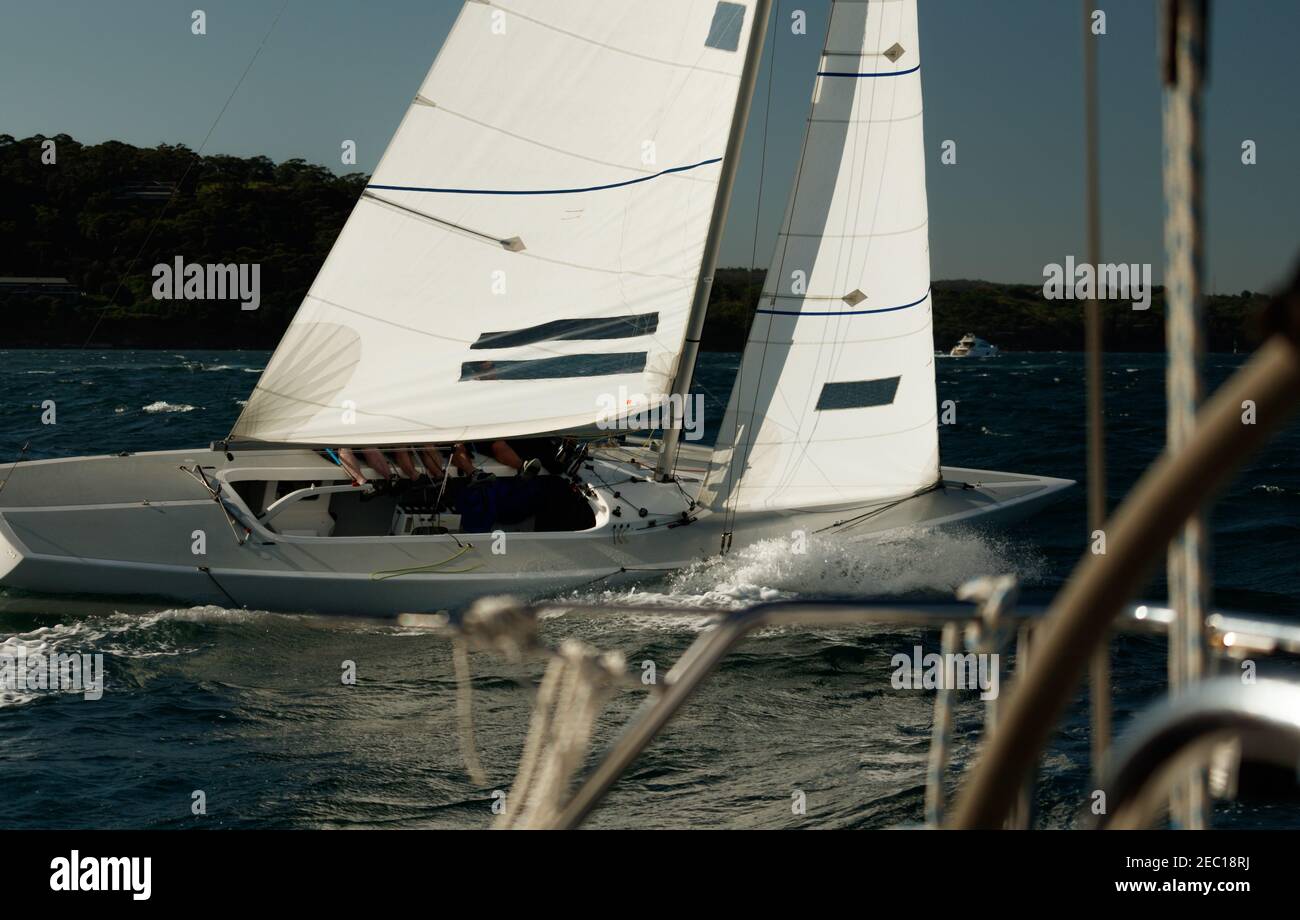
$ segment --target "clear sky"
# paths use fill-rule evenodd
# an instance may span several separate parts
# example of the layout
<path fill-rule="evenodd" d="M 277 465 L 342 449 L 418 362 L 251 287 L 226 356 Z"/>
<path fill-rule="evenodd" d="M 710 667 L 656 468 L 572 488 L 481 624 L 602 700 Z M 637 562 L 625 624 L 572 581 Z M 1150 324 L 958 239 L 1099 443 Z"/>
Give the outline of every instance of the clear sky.
<path fill-rule="evenodd" d="M 1041 283 L 1044 264 L 1083 256 L 1081 5 L 1075 0 L 920 0 L 933 276 Z M 277 0 L 0 0 L 0 132 L 20 137 L 68 133 L 83 142 L 182 143 L 198 148 L 281 7 Z M 358 170 L 371 171 L 453 21 L 460 0 L 292 0 L 203 152 L 307 159 L 341 171 L 340 142 L 358 141 Z M 1206 109 L 1208 283 L 1214 292 L 1265 289 L 1283 280 L 1300 247 L 1300 112 L 1297 102 L 1300 5 L 1296 0 L 1222 0 L 1213 4 L 1211 78 Z M 1107 35 L 1101 36 L 1104 260 L 1161 265 L 1160 94 L 1156 58 L 1157 3 L 1152 0 L 1108 0 L 1092 4 L 1107 13 Z M 780 0 L 780 16 L 767 52 L 776 56 L 771 128 L 763 126 L 769 69 L 763 69 L 721 264 L 751 264 L 759 187 L 759 155 L 766 142 L 769 163 L 762 197 L 757 264 L 766 265 L 791 182 L 830 0 Z M 190 13 L 197 7 L 208 13 L 208 35 L 191 35 Z M 789 15 L 798 8 L 808 13 L 808 35 L 792 35 Z M 958 164 L 940 165 L 940 143 L 957 141 Z M 1241 165 L 1242 140 L 1258 143 L 1258 165 Z"/>

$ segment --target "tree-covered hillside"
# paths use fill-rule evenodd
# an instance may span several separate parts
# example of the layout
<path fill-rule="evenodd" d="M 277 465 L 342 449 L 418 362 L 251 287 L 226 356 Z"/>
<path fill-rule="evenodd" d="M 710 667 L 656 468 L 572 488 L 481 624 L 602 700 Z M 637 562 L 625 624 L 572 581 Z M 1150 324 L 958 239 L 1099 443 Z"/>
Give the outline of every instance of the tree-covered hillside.
<path fill-rule="evenodd" d="M 4 326 L 0 345 L 82 345 L 90 337 L 92 344 L 122 346 L 273 347 L 311 283 L 367 180 L 363 173 L 340 177 L 323 168 L 294 159 L 277 165 L 264 157 L 199 156 L 181 145 L 142 149 L 114 141 L 87 147 L 66 136 L 55 137 L 55 165 L 42 164 L 41 137 L 20 140 L 0 134 L 0 276 L 52 276 L 69 278 L 85 295 L 74 305 L 50 297 L 3 304 Z M 153 265 L 172 262 L 178 254 L 190 263 L 260 263 L 262 302 L 257 311 L 241 311 L 237 302 L 156 301 L 151 294 Z"/>
<path fill-rule="evenodd" d="M 65 277 L 83 292 L 81 298 L 0 293 L 0 347 L 273 347 L 311 283 L 368 178 L 361 173 L 342 176 L 298 159 L 276 164 L 264 157 L 200 156 L 182 145 L 141 148 L 117 142 L 86 146 L 65 135 L 54 136 L 54 164 L 43 163 L 43 136 L 19 140 L 0 134 L 0 277 Z M 936 348 L 947 349 L 969 331 L 1011 350 L 1079 350 L 1083 342 L 1082 303 L 1045 301 L 1040 286 L 942 280 L 934 283 Z M 192 264 L 260 263 L 261 308 L 242 312 L 235 301 L 159 301 L 152 297 L 152 267 L 180 256 Z M 725 268 L 717 273 L 705 335 L 708 350 L 734 351 L 742 348 L 764 273 Z M 1111 351 L 1146 351 L 1163 349 L 1163 290 L 1157 289 L 1151 309 L 1140 313 L 1121 301 L 1106 304 L 1106 343 Z M 1217 352 L 1249 347 L 1253 341 L 1250 319 L 1264 303 L 1264 295 L 1246 293 L 1210 298 L 1209 347 Z"/>

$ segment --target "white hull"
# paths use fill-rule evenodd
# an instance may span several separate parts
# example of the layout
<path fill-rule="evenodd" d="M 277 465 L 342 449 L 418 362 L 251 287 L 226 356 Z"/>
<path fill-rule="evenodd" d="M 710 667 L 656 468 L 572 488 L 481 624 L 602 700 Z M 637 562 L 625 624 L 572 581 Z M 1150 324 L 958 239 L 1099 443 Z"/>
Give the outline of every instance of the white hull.
<path fill-rule="evenodd" d="M 948 354 L 952 357 L 994 357 L 1000 354 L 998 347 L 972 335 L 967 335 Z"/>
<path fill-rule="evenodd" d="M 653 454 L 629 448 L 595 456 L 584 478 L 592 485 L 596 527 L 578 532 L 507 532 L 503 553 L 494 553 L 492 534 L 409 536 L 291 536 L 260 526 L 230 486 L 241 478 L 330 481 L 342 476 L 338 468 L 309 450 L 242 451 L 232 463 L 221 453 L 203 450 L 43 461 L 0 467 L 0 481 L 9 480 L 0 496 L 0 586 L 44 594 L 154 597 L 181 604 L 214 604 L 276 611 L 374 615 L 456 609 L 483 595 L 505 593 L 534 598 L 594 584 L 612 585 L 676 569 L 719 553 L 728 522 L 721 514 L 699 509 L 683 524 L 687 493 L 694 494 L 708 451 L 686 449 L 681 486 L 646 481 Z M 1071 483 L 1067 480 L 944 467 L 945 487 L 898 503 L 742 515 L 732 522 L 732 548 L 775 537 L 790 538 L 793 531 L 834 533 L 850 540 L 908 527 L 1001 524 L 1024 517 Z M 179 468 L 202 465 L 211 481 L 221 481 L 228 505 L 253 531 L 242 545 L 224 510 L 195 478 Z M 198 531 L 202 531 L 206 554 L 194 554 Z M 423 571 L 385 576 L 415 566 Z"/>
<path fill-rule="evenodd" d="M 989 346 L 981 348 L 979 347 L 964 350 L 959 347 L 953 349 L 949 356 L 952 357 L 971 357 L 975 358 L 988 357 L 994 357 L 999 355 L 999 349 L 995 346 Z"/>

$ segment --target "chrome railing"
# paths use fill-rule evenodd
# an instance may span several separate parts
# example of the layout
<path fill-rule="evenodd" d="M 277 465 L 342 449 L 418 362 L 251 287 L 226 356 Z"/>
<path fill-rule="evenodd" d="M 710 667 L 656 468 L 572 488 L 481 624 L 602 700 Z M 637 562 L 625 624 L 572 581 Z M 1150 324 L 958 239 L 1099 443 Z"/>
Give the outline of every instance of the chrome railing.
<path fill-rule="evenodd" d="M 972 602 L 913 605 L 843 601 L 787 601 L 713 614 L 717 620 L 694 640 L 659 685 L 649 686 L 649 696 L 558 810 L 553 828 L 579 828 L 618 780 L 714 672 L 722 660 L 755 631 L 775 627 L 824 628 L 878 626 L 931 630 L 942 633 L 944 650 L 951 653 L 960 645 L 969 651 L 998 652 L 1016 638 L 1017 652 L 1009 692 L 1013 697 L 1036 630 L 1045 628 L 1046 606 L 1008 604 L 1015 594 L 1002 579 L 979 579 L 962 590 Z M 626 614 L 698 617 L 711 612 L 695 607 L 658 607 L 546 603 L 531 606 L 496 598 L 476 606 L 464 617 L 410 615 L 402 619 L 408 625 L 437 626 L 478 647 L 501 651 L 509 634 L 519 634 L 513 645 L 543 656 L 556 654 L 536 639 L 539 619 L 555 615 L 591 617 Z M 1218 610 L 1205 619 L 1211 653 L 1220 659 L 1237 660 L 1254 656 L 1300 656 L 1300 626 L 1281 618 Z M 1166 744 L 1127 745 L 1115 752 L 1113 765 L 1094 765 L 1093 774 L 1113 777 L 1112 802 L 1125 809 L 1125 821 L 1149 818 L 1149 808 L 1132 810 L 1138 784 L 1130 760 L 1145 770 L 1156 752 L 1184 753 Z M 942 820 L 951 695 L 944 688 L 938 692 L 926 792 L 926 823 L 936 827 Z M 1153 604 L 1132 604 L 1115 621 L 1115 633 L 1165 636 L 1176 617 L 1170 608 Z M 1033 778 L 1028 779 L 1006 827 L 1028 827 Z M 1277 691 L 1244 687 L 1236 693 L 1218 689 L 1215 699 L 1253 705 L 1249 701 Z M 985 728 L 990 731 L 996 722 L 996 706 L 985 709 Z M 1214 686 L 1224 688 L 1236 678 L 1220 678 Z"/>

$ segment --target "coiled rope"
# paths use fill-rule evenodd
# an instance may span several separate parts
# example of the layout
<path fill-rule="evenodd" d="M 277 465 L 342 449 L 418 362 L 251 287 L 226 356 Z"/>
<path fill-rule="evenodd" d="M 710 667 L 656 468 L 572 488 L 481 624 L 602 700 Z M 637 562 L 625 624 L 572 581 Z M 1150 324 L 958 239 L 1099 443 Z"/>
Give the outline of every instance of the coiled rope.
<path fill-rule="evenodd" d="M 507 597 L 488 597 L 476 602 L 458 623 L 447 623 L 453 631 L 453 659 L 457 684 L 457 708 L 461 749 L 467 771 L 478 786 L 489 784 L 476 748 L 469 654 L 470 649 L 493 652 L 514 663 L 529 655 L 541 653 L 550 658 L 534 702 L 528 733 L 514 781 L 505 799 L 505 807 L 493 823 L 493 829 L 540 829 L 554 826 L 571 795 L 571 781 L 588 753 L 595 720 L 609 697 L 619 688 L 640 686 L 627 673 L 624 656 L 617 652 L 603 652 L 577 640 L 567 640 L 557 649 L 549 649 L 540 642 L 535 612 Z"/>

